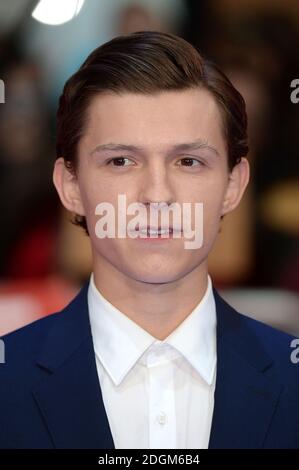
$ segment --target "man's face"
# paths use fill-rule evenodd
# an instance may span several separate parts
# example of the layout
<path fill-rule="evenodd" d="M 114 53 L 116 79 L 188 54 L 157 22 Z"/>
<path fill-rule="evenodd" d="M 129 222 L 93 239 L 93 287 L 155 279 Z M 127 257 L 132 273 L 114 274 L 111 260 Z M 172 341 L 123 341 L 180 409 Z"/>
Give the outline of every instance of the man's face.
<path fill-rule="evenodd" d="M 185 91 L 173 91 L 150 95 L 127 93 L 122 95 L 104 94 L 94 97 L 88 110 L 85 133 L 79 142 L 77 177 L 78 192 L 81 203 L 81 212 L 72 207 L 75 212 L 86 216 L 95 262 L 111 265 L 125 275 L 139 281 L 153 283 L 165 283 L 180 279 L 204 263 L 217 235 L 221 216 L 235 207 L 246 184 L 236 173 L 237 181 L 230 182 L 230 173 L 228 169 L 226 143 L 223 134 L 223 126 L 218 106 L 209 92 L 203 89 L 189 89 Z M 203 203 L 203 245 L 196 249 L 185 249 L 185 237 L 151 241 L 140 238 L 98 238 L 94 230 L 99 217 L 94 213 L 98 203 L 109 202 L 114 206 L 117 215 L 118 199 L 119 194 L 126 194 L 126 203 L 141 203 L 146 206 L 151 202 L 192 203 L 192 226 L 194 230 L 194 203 Z M 125 149 L 103 150 L 96 148 L 107 144 L 133 146 Z M 177 147 L 181 144 L 200 142 L 204 143 L 199 148 Z M 128 215 L 127 222 L 134 217 Z"/>

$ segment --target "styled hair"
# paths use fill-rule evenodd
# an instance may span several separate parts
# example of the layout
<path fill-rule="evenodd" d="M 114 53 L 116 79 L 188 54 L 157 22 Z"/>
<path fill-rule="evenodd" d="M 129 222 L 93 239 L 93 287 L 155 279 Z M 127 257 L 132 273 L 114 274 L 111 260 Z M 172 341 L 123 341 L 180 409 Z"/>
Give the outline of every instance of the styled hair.
<path fill-rule="evenodd" d="M 75 174 L 78 157 L 77 152 L 79 142 L 84 133 L 87 116 L 87 110 L 93 97 L 103 92 L 153 94 L 165 91 L 176 90 L 184 90 L 192 88 L 202 88 L 207 90 L 211 93 L 218 105 L 222 116 L 224 137 L 226 142 L 228 158 L 228 166 L 230 170 L 248 153 L 246 102 L 222 71 L 212 62 L 205 59 L 196 48 L 182 38 L 172 34 L 154 31 L 140 31 L 116 37 L 97 48 L 90 54 L 78 70 L 66 82 L 59 100 L 59 105 L 57 113 L 57 128 L 56 151 L 57 158 L 63 157 L 66 167 Z M 73 222 L 83 227 L 88 234 L 85 217 L 76 215 Z"/>

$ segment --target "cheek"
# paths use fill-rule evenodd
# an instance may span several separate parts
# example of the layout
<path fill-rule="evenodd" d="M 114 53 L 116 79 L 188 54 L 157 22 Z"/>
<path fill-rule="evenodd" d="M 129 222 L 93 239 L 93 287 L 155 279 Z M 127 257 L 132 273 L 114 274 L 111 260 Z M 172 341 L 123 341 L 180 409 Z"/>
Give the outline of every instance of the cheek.
<path fill-rule="evenodd" d="M 196 201 L 193 193 L 193 202 L 201 202 L 203 205 L 202 209 L 203 211 L 203 227 L 202 227 L 204 238 L 204 244 L 212 242 L 217 235 L 219 230 L 219 225 L 221 218 L 221 214 L 225 191 L 224 179 L 219 178 L 218 180 L 214 179 L 213 182 L 206 184 L 202 184 L 201 188 L 197 192 L 196 197 Z"/>
<path fill-rule="evenodd" d="M 80 195 L 81 193 L 82 202 L 87 216 L 95 217 L 95 209 L 98 204 L 104 202 L 108 202 L 114 204 L 117 199 L 117 188 L 114 187 L 113 182 L 110 181 L 97 175 L 95 171 L 90 172 L 82 173 L 79 179 Z"/>
<path fill-rule="evenodd" d="M 225 191 L 224 193 L 224 188 L 217 188 L 215 187 L 212 193 L 205 195 L 204 200 L 204 209 L 205 217 L 212 219 L 218 218 L 220 214 L 224 197 Z"/>
<path fill-rule="evenodd" d="M 189 189 L 182 192 L 182 201 L 191 201 L 194 203 L 203 203 L 204 216 L 208 218 L 217 216 L 221 209 L 225 193 L 226 187 L 226 179 L 220 174 L 214 174 L 197 180 L 194 184 L 190 184 L 186 187 Z"/>

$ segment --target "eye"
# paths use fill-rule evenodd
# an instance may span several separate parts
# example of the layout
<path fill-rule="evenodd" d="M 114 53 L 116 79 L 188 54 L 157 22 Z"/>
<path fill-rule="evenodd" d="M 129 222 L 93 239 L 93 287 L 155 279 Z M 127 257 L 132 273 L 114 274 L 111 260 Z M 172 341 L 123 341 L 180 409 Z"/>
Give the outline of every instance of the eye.
<path fill-rule="evenodd" d="M 200 166 L 204 164 L 200 161 L 194 158 L 189 157 L 185 157 L 180 160 L 180 162 L 182 162 L 180 166 L 189 166 L 187 167 L 196 166 Z"/>
<path fill-rule="evenodd" d="M 126 160 L 127 162 L 131 162 L 132 161 L 128 158 L 124 157 L 116 157 L 107 161 L 107 165 L 117 166 L 120 167 L 128 166 L 131 164 L 125 164 Z"/>

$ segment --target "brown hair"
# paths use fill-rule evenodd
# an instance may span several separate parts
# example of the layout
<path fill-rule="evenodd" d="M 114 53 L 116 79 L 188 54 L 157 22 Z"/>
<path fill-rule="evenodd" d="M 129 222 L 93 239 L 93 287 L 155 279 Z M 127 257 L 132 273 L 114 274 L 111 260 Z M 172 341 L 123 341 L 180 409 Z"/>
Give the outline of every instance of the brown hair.
<path fill-rule="evenodd" d="M 59 100 L 59 106 L 57 114 L 57 138 L 56 142 L 57 158 L 63 157 L 67 168 L 75 174 L 76 168 L 78 143 L 84 132 L 87 110 L 92 98 L 102 92 L 111 91 L 117 93 L 130 92 L 134 93 L 151 94 L 169 90 L 181 90 L 198 87 L 203 87 L 209 91 L 219 105 L 223 120 L 223 127 L 227 145 L 228 159 L 228 165 L 230 170 L 248 153 L 247 132 L 247 117 L 244 99 L 228 79 L 218 68 L 215 64 L 202 57 L 198 50 L 182 38 L 172 34 L 153 31 L 140 31 L 128 35 L 118 36 L 94 50 L 88 57 L 76 73 L 67 80 Z M 88 234 L 85 217 L 75 215 L 74 223 L 83 227 Z"/>

